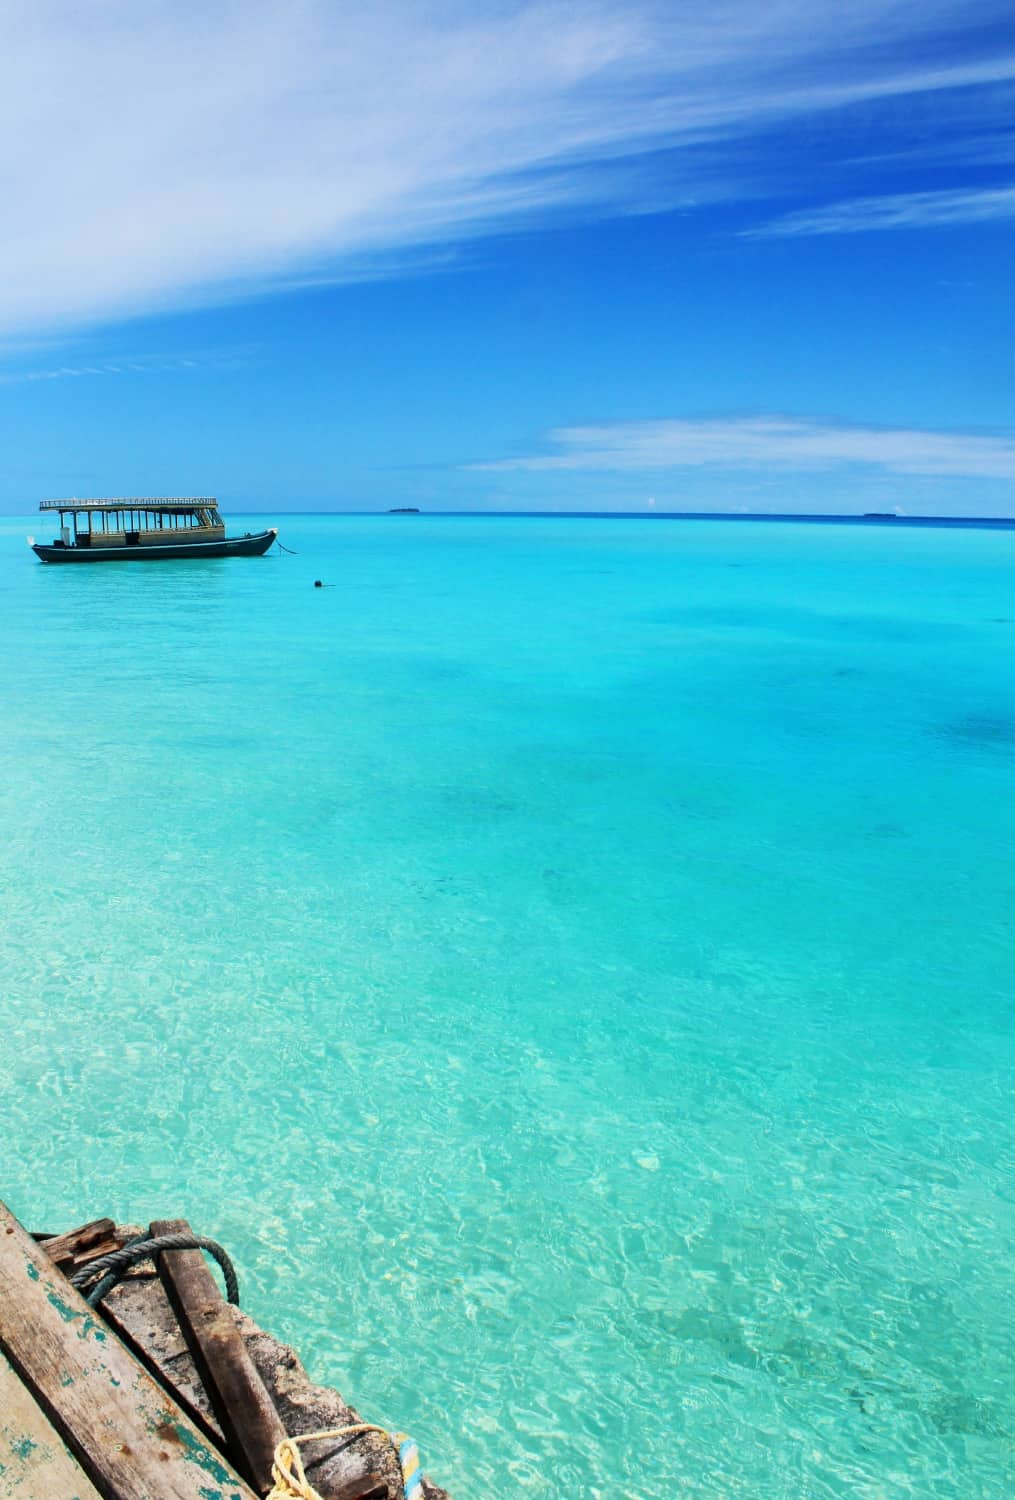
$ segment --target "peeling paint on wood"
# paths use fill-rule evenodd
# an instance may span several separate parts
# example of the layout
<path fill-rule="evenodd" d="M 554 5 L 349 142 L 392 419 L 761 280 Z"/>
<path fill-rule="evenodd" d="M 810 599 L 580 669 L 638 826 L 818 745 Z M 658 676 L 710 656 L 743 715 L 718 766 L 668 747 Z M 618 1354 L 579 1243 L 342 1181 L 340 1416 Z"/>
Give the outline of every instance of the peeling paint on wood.
<path fill-rule="evenodd" d="M 130 1432 L 104 1430 L 103 1440 L 113 1446 L 121 1464 L 129 1466 L 154 1451 L 160 1482 L 172 1466 L 189 1470 L 190 1486 L 184 1493 L 161 1482 L 147 1491 L 102 1488 L 103 1494 L 121 1500 L 189 1496 L 191 1500 L 252 1500 L 252 1494 L 234 1474 L 224 1454 L 230 1450 L 159 1276 L 148 1266 L 135 1266 L 103 1302 L 101 1322 L 59 1274 L 44 1274 L 47 1261 L 34 1253 L 23 1260 L 28 1282 L 37 1283 L 60 1346 L 52 1356 L 52 1390 L 76 1401 L 94 1401 L 97 1381 L 114 1407 L 135 1400 L 137 1375 L 156 1376 L 158 1400 Z M 212 1277 L 204 1275 L 217 1329 L 226 1342 L 238 1338 L 265 1388 L 264 1393 L 286 1432 L 294 1435 L 358 1423 L 359 1415 L 336 1391 L 313 1385 L 293 1351 L 260 1329 L 245 1314 L 223 1302 Z M 393 1446 L 382 1433 L 366 1432 L 353 1438 L 315 1443 L 303 1452 L 309 1475 L 324 1500 L 402 1500 L 401 1474 Z M 140 1229 L 100 1220 L 64 1235 L 43 1239 L 38 1247 L 63 1270 L 80 1266 L 116 1245 L 138 1236 Z M 0 1211 L 0 1303 L 4 1296 L 4 1239 L 25 1234 L 9 1214 Z M 36 1500 L 44 1491 L 5 1486 L 4 1450 L 0 1449 L 0 1500 Z M 98 1500 L 91 1486 L 79 1495 L 45 1489 L 46 1500 Z M 424 1500 L 450 1500 L 444 1491 L 423 1477 Z M 196 1252 L 168 1252 L 181 1263 L 198 1256 Z M 112 1356 L 114 1350 L 125 1356 L 131 1375 Z M 8 1470 L 21 1461 L 7 1448 Z M 195 1316 L 210 1316 L 202 1300 Z"/>
<path fill-rule="evenodd" d="M 54 1428 L 35 1402 L 8 1361 L 0 1353 L 0 1500 L 68 1500 L 98 1500 L 97 1493 L 87 1477 L 65 1448 Z"/>
<path fill-rule="evenodd" d="M 42 1407 L 79 1467 L 102 1493 L 126 1500 L 253 1500 L 253 1494 L 115 1337 L 98 1323 L 96 1316 L 4 1206 L 0 1206 L 0 1345 L 23 1386 Z M 72 1500 L 71 1490 L 53 1491 L 52 1500 Z M 17 1500 L 31 1500 L 33 1490 L 21 1488 Z M 82 1500 L 95 1494 L 95 1487 L 83 1492 Z"/>

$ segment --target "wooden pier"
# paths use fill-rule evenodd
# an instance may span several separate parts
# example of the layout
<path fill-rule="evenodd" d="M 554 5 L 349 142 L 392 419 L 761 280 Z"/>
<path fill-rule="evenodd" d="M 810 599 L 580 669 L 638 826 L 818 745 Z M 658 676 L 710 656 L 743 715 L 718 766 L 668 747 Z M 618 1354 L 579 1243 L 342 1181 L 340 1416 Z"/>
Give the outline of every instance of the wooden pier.
<path fill-rule="evenodd" d="M 0 1500 L 252 1500 L 273 1490 L 272 1463 L 283 1439 L 336 1428 L 362 1427 L 356 1432 L 307 1445 L 303 1453 L 307 1478 L 320 1500 L 402 1500 L 405 1488 L 396 1448 L 386 1432 L 368 1428 L 336 1392 L 312 1385 L 294 1354 L 226 1301 L 200 1249 L 166 1249 L 134 1268 L 92 1308 L 70 1281 L 135 1236 L 104 1218 L 64 1235 L 32 1237 L 0 1203 Z M 186 1220 L 153 1222 L 149 1234 L 188 1236 Z M 425 1500 L 447 1500 L 445 1492 L 423 1479 Z"/>

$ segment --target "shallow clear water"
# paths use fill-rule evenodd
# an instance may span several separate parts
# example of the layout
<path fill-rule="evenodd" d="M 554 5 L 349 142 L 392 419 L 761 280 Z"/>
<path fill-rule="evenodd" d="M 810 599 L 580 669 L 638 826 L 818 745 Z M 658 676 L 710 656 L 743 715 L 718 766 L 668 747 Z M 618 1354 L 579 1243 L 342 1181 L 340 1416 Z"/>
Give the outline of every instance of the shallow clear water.
<path fill-rule="evenodd" d="M 434 1475 L 465 1496 L 999 1497 L 1007 1492 L 1014 1377 L 1010 1320 L 1012 995 L 1015 990 L 1015 534 L 692 522 L 286 517 L 282 538 L 299 556 L 155 566 L 42 567 L 23 546 L 25 522 L 4 522 L 0 558 L 4 631 L 0 797 L 3 1195 L 34 1228 L 62 1228 L 101 1212 L 137 1221 L 182 1212 L 236 1255 L 244 1303 L 368 1413 L 412 1430 Z"/>

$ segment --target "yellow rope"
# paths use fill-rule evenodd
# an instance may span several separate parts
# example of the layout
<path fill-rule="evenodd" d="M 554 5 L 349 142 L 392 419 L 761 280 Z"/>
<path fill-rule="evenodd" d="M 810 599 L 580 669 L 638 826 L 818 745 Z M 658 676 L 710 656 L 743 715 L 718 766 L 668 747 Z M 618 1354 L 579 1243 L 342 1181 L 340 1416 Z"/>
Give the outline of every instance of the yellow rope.
<path fill-rule="evenodd" d="M 386 1429 L 376 1424 L 360 1423 L 353 1425 L 284 1438 L 276 1447 L 272 1471 L 273 1487 L 265 1500 L 321 1500 L 321 1496 L 307 1480 L 299 1450 L 301 1444 L 323 1439 L 330 1439 L 370 1431 L 382 1432 L 390 1443 L 392 1437 Z"/>

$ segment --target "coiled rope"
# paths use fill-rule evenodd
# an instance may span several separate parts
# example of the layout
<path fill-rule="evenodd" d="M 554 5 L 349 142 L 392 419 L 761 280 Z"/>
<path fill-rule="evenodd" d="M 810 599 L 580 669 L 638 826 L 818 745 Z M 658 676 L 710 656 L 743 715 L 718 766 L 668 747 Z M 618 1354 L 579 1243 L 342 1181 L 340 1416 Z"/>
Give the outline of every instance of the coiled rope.
<path fill-rule="evenodd" d="M 273 1487 L 265 1500 L 323 1500 L 307 1478 L 299 1449 L 299 1444 L 369 1432 L 380 1432 L 393 1444 L 398 1456 L 405 1500 L 423 1500 L 422 1473 L 418 1449 L 414 1441 L 403 1433 L 393 1433 L 376 1424 L 362 1423 L 285 1438 L 276 1448 L 272 1470 Z"/>
<path fill-rule="evenodd" d="M 230 1257 L 218 1243 L 204 1236 L 181 1232 L 156 1236 L 146 1233 L 127 1243 L 122 1248 L 91 1261 L 69 1279 L 80 1291 L 98 1277 L 96 1284 L 85 1294 L 87 1302 L 95 1308 L 134 1264 L 154 1257 L 165 1250 L 204 1249 L 215 1259 L 222 1270 L 227 1301 L 235 1306 L 239 1304 L 238 1280 Z"/>

